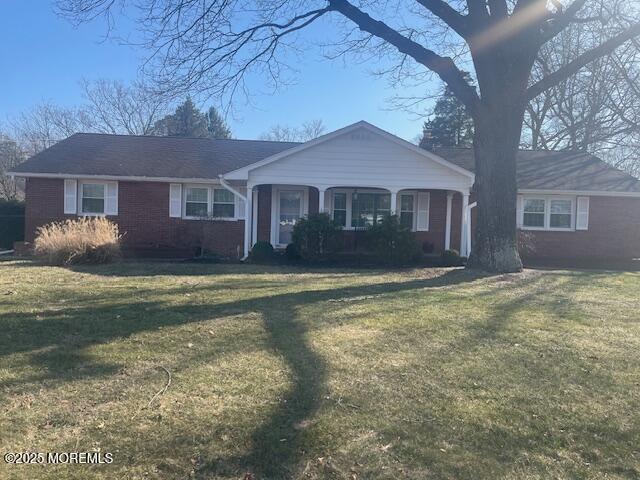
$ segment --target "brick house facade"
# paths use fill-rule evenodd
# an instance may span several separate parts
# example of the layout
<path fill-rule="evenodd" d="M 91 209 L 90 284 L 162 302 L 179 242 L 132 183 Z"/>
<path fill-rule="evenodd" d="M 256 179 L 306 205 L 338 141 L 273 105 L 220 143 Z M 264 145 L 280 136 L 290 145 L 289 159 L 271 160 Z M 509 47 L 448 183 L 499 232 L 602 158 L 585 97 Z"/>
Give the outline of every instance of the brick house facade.
<path fill-rule="evenodd" d="M 32 242 L 38 226 L 82 215 L 84 200 L 98 202 L 105 214 L 119 225 L 126 251 L 132 255 L 156 256 L 188 256 L 203 248 L 229 257 L 244 257 L 255 241 L 264 240 L 284 248 L 294 219 L 323 210 L 343 222 L 346 248 L 354 248 L 357 234 L 351 227 L 361 221 L 366 222 L 385 212 L 405 216 L 420 243 L 429 242 L 437 253 L 450 247 L 467 255 L 472 245 L 475 216 L 473 193 L 473 152 L 466 149 L 445 149 L 428 153 L 363 121 L 304 144 L 273 142 L 77 134 L 32 158 L 12 173 L 26 178 L 26 241 Z M 522 151 L 518 158 L 518 220 L 522 256 L 526 258 L 581 259 L 640 258 L 640 181 L 583 152 L 544 152 Z M 98 189 L 98 199 L 83 191 L 85 184 Z M 188 213 L 193 207 L 207 213 L 206 218 Z"/>

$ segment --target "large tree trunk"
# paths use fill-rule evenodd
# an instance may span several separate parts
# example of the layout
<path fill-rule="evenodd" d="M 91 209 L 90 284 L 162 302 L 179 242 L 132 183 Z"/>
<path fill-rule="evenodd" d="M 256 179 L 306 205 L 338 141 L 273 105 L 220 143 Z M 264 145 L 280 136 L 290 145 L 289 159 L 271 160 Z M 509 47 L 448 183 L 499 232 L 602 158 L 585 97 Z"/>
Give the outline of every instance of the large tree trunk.
<path fill-rule="evenodd" d="M 480 105 L 474 113 L 475 194 L 477 203 L 477 223 L 468 266 L 494 272 L 516 272 L 523 269 L 517 246 L 516 215 L 517 192 L 516 173 L 516 161 L 526 104 L 525 94 L 529 75 L 535 54 L 515 45 L 509 45 L 495 49 L 489 56 L 487 51 L 476 53 L 474 57 L 481 93 Z"/>
<path fill-rule="evenodd" d="M 478 268 L 493 272 L 517 272 L 523 268 L 517 249 L 516 214 L 517 189 L 516 184 L 516 157 L 521 129 L 515 132 L 515 126 L 520 124 L 513 114 L 513 107 L 507 106 L 503 108 L 482 109 L 475 123 L 474 145 L 476 178 L 474 189 L 477 203 L 477 222 L 472 250 L 468 265 L 472 268 Z"/>

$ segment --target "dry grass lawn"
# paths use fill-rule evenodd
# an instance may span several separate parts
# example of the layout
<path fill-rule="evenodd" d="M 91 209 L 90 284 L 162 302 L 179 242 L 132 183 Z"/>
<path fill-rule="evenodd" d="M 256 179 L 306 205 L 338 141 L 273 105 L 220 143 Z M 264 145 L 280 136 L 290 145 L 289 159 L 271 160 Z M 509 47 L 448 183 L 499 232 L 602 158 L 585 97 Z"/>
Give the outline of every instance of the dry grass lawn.
<path fill-rule="evenodd" d="M 12 261 L 0 263 L 0 452 L 110 451 L 115 459 L 111 465 L 7 465 L 0 460 L 0 479 L 242 479 L 249 472 L 257 479 L 527 479 L 568 478 L 617 479 L 640 477 L 640 273 L 580 271 L 529 271 L 515 275 L 487 277 L 456 269 L 403 270 L 398 272 L 283 269 L 271 267 L 147 263 L 65 269 Z M 167 369 L 172 379 L 167 391 L 154 398 L 167 382 Z"/>

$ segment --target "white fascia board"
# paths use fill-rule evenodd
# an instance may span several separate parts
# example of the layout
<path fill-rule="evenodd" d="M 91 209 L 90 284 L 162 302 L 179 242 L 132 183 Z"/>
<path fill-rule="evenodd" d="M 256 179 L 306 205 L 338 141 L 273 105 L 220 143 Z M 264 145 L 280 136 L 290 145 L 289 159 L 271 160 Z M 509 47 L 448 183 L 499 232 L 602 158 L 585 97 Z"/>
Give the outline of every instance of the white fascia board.
<path fill-rule="evenodd" d="M 576 196 L 596 196 L 621 197 L 640 198 L 640 192 L 627 192 L 605 191 L 572 190 L 561 190 L 539 189 L 519 189 L 517 194 L 526 195 L 553 195 Z"/>
<path fill-rule="evenodd" d="M 262 160 L 223 175 L 226 180 L 247 180 L 249 172 L 254 169 L 274 162 L 305 150 L 360 128 L 366 129 L 418 154 L 469 178 L 472 184 L 475 178 L 475 174 L 444 159 L 407 141 L 400 138 L 365 121 L 360 121 L 319 137 L 292 148 L 268 157 Z"/>

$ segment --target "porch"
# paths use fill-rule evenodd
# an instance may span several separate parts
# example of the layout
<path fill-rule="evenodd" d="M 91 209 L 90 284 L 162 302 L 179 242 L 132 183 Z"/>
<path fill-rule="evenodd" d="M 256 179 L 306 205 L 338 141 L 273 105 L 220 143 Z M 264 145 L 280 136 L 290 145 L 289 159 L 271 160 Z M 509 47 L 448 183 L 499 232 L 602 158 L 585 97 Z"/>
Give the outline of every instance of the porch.
<path fill-rule="evenodd" d="M 470 250 L 469 194 L 475 178 L 474 174 L 436 155 L 365 122 L 359 122 L 221 176 L 221 182 L 229 188 L 233 182 L 242 187 L 246 186 L 245 211 L 244 254 L 248 255 L 252 245 L 259 240 L 269 241 L 276 247 L 284 247 L 290 240 L 291 232 L 297 219 L 311 213 L 326 212 L 341 223 L 347 232 L 369 225 L 383 215 L 396 214 L 422 239 L 432 242 L 437 249 L 457 248 L 464 257 Z"/>
<path fill-rule="evenodd" d="M 245 257 L 257 241 L 267 241 L 277 248 L 283 248 L 291 242 L 293 227 L 298 219 L 311 214 L 325 212 L 344 228 L 345 250 L 357 250 L 360 232 L 386 215 L 398 215 L 402 224 L 410 228 L 421 245 L 427 242 L 433 245 L 435 253 L 454 248 L 466 256 L 470 250 L 470 236 L 469 193 L 445 189 L 413 188 L 398 189 L 360 186 L 337 186 L 331 187 L 311 185 L 261 184 L 248 186 L 245 207 L 245 240 L 244 251 Z"/>

